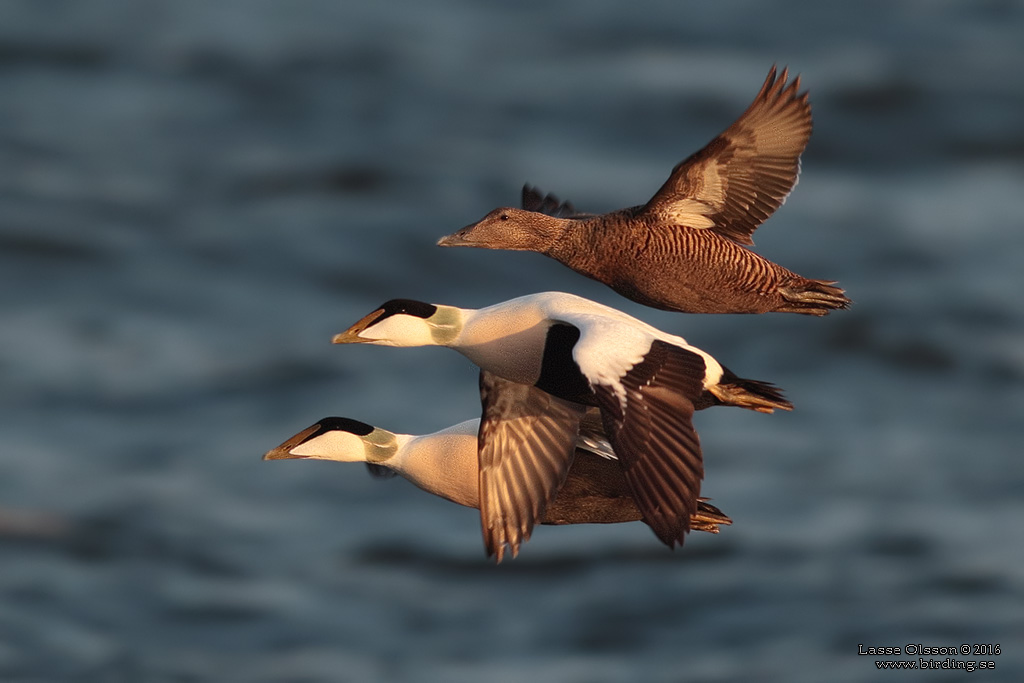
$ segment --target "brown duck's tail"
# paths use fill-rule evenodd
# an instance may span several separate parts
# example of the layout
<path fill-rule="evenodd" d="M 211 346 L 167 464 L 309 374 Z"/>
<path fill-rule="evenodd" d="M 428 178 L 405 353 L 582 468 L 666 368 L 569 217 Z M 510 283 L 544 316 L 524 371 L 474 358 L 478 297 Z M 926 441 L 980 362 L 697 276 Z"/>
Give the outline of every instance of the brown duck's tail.
<path fill-rule="evenodd" d="M 791 411 L 794 406 L 784 398 L 782 391 L 770 383 L 740 378 L 723 366 L 723 374 L 717 385 L 709 388 L 710 393 L 714 396 L 718 404 L 740 407 L 764 413 L 771 413 L 776 409 Z"/>
<path fill-rule="evenodd" d="M 827 281 L 801 278 L 790 283 L 779 287 L 779 292 L 785 302 L 775 310 L 779 312 L 788 312 L 819 316 L 823 316 L 836 309 L 847 309 L 853 302 L 846 297 L 843 290 L 835 285 L 836 281 Z"/>
<path fill-rule="evenodd" d="M 732 525 L 732 520 L 718 509 L 716 506 L 710 504 L 707 498 L 699 498 L 696 512 L 690 516 L 690 530 L 701 531 L 715 534 L 719 533 L 719 525 Z"/>

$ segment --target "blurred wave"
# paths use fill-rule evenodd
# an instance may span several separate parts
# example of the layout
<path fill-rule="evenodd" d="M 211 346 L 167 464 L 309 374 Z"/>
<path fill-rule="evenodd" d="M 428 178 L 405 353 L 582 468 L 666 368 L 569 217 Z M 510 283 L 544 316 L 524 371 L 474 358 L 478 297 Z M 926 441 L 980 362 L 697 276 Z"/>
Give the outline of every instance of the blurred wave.
<path fill-rule="evenodd" d="M 6 3 L 0 11 L 0 376 L 0 680 L 472 681 L 867 680 L 875 669 L 856 646 L 1003 642 L 998 679 L 1020 678 L 1024 549 L 1020 405 L 1024 405 L 1024 235 L 1023 8 L 1020 3 L 710 4 L 579 2 L 486 7 L 471 3 L 189 2 Z M 476 513 L 430 497 L 402 481 L 374 482 L 360 468 L 324 463 L 262 463 L 262 452 L 325 415 L 344 415 L 407 433 L 433 431 L 477 412 L 476 373 L 461 357 L 438 349 L 332 348 L 329 337 L 392 296 L 476 306 L 547 288 L 571 291 L 626 310 L 711 351 L 741 374 L 778 383 L 798 407 L 792 415 L 759 416 L 709 410 L 696 417 L 708 463 L 705 490 L 736 524 L 670 553 L 641 525 L 540 528 L 517 560 L 493 568 L 483 557 Z M 785 206 L 756 234 L 758 251 L 806 276 L 839 279 L 857 305 L 827 318 L 682 316 L 643 309 L 535 254 L 436 249 L 435 239 L 516 198 L 526 181 L 596 212 L 645 201 L 677 162 L 700 147 L 744 109 L 772 63 L 790 66 L 810 91 L 816 120 L 800 183 Z"/>

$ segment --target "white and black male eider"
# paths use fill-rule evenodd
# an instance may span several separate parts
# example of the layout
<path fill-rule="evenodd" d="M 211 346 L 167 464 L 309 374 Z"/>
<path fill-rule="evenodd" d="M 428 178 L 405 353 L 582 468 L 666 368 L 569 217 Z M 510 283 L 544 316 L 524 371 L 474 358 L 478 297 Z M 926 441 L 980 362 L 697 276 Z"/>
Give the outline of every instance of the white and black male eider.
<path fill-rule="evenodd" d="M 752 104 L 729 128 L 674 168 L 668 180 L 646 204 L 598 215 L 577 213 L 572 206 L 527 186 L 523 189 L 522 208 L 497 208 L 476 223 L 441 239 L 438 245 L 533 251 L 552 257 L 581 274 L 604 283 L 623 296 L 654 308 L 693 313 L 744 313 L 789 312 L 821 316 L 852 303 L 832 281 L 807 279 L 751 251 L 753 231 L 783 203 L 797 182 L 801 156 L 812 131 L 811 112 L 807 93 L 799 93 L 799 77 L 787 85 L 786 69 L 777 79 L 774 66 Z"/>
<path fill-rule="evenodd" d="M 500 555 L 504 543 L 515 549 L 559 489 L 572 462 L 580 423 L 589 405 L 598 407 L 603 425 L 643 519 L 663 542 L 671 546 L 682 542 L 697 505 L 703 471 L 701 449 L 691 419 L 694 410 L 714 405 L 732 405 L 763 412 L 793 408 L 771 384 L 739 378 L 702 350 L 612 308 L 570 294 L 549 292 L 530 295 L 476 310 L 404 300 L 389 301 L 334 338 L 334 343 L 365 343 L 390 346 L 447 346 L 460 352 L 486 372 L 481 375 L 482 415 L 479 438 L 481 516 L 487 550 Z M 518 491 L 521 497 L 505 495 L 506 491 Z"/>
<path fill-rule="evenodd" d="M 437 432 L 424 435 L 410 435 L 391 432 L 356 420 L 340 417 L 327 417 L 290 438 L 263 456 L 266 460 L 315 459 L 366 463 L 372 475 L 380 477 L 400 475 L 425 491 L 470 508 L 480 508 L 478 445 L 479 420 L 469 420 Z M 621 523 L 640 520 L 641 516 L 610 446 L 604 438 L 596 409 L 590 409 L 576 444 L 575 456 L 565 481 L 539 521 L 543 524 Z M 690 520 L 690 529 L 718 534 L 719 526 L 733 523 L 719 509 L 702 498 Z"/>

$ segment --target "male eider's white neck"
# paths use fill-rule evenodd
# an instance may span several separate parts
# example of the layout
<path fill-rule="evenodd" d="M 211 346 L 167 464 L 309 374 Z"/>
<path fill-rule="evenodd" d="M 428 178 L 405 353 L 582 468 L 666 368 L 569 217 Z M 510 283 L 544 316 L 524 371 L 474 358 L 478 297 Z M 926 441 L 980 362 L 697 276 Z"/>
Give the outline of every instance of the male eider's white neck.
<path fill-rule="evenodd" d="M 531 297 L 522 297 L 484 308 L 463 310 L 463 326 L 459 335 L 451 345 L 477 365 L 508 380 L 532 385 L 539 378 L 547 332 L 552 322 Z"/>
<path fill-rule="evenodd" d="M 479 420 L 470 420 L 431 434 L 419 436 L 399 435 L 399 449 L 387 464 L 402 476 L 423 490 L 467 507 L 479 507 L 478 481 L 477 436 Z"/>

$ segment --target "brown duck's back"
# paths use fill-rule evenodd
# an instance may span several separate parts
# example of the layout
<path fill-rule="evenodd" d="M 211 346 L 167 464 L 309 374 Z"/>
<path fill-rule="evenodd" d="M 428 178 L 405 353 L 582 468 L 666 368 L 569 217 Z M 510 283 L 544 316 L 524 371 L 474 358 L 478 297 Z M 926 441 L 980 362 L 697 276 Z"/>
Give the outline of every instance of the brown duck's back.
<path fill-rule="evenodd" d="M 640 206 L 589 219 L 576 221 L 548 254 L 578 272 L 606 284 L 627 298 L 655 308 L 698 313 L 760 313 L 775 310 L 784 303 L 778 288 L 804 284 L 808 280 L 709 230 L 656 223 L 646 216 L 637 216 Z"/>

